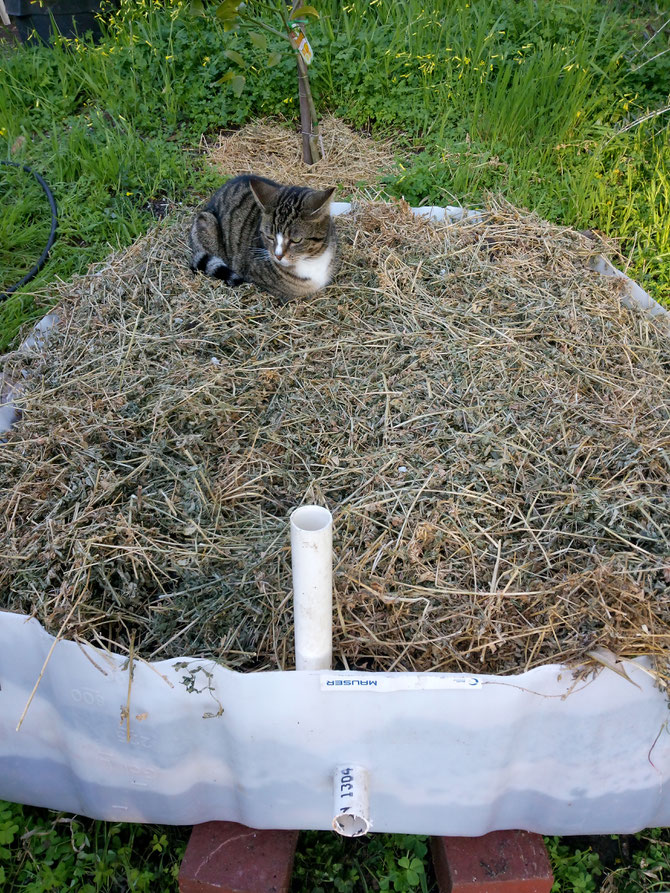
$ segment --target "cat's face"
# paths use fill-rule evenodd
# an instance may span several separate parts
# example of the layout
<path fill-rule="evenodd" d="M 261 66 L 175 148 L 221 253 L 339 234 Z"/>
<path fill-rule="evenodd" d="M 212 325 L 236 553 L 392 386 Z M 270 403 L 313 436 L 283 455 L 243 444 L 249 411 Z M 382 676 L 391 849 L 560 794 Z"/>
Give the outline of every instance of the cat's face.
<path fill-rule="evenodd" d="M 276 219 L 272 214 L 262 216 L 260 230 L 264 245 L 271 260 L 283 267 L 290 268 L 307 259 L 321 255 L 326 247 L 328 232 L 328 219 L 323 220 L 317 225 L 315 221 L 306 221 L 299 218 L 289 222 Z"/>
<path fill-rule="evenodd" d="M 254 180 L 249 183 L 261 211 L 260 235 L 271 262 L 289 270 L 302 265 L 304 261 L 319 257 L 328 247 L 330 228 L 330 202 L 334 189 L 320 191 L 272 186 L 261 180 Z"/>

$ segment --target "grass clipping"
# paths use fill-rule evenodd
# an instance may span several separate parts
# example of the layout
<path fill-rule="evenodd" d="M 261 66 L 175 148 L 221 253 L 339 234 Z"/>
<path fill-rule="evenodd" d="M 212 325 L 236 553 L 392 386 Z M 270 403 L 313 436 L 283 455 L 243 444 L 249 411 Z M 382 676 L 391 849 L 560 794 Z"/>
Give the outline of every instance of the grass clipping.
<path fill-rule="evenodd" d="M 335 514 L 334 654 L 337 666 L 386 670 L 510 672 L 558 661 L 574 662 L 603 647 L 623 658 L 649 653 L 664 668 L 670 644 L 669 557 L 670 352 L 667 339 L 644 315 L 621 306 L 619 282 L 587 271 L 594 242 L 504 205 L 493 205 L 480 223 L 434 224 L 416 219 L 404 205 L 368 204 L 339 222 L 342 265 L 335 283 L 312 298 L 283 307 L 248 284 L 235 290 L 187 270 L 186 218 L 163 225 L 91 273 L 59 288 L 61 322 L 45 353 L 8 356 L 4 371 L 25 377 L 22 421 L 0 452 L 0 607 L 33 613 L 51 632 L 127 652 L 132 646 L 140 657 L 209 656 L 238 669 L 293 667 L 289 512 L 304 501 L 324 504 Z"/>
<path fill-rule="evenodd" d="M 327 115 L 320 121 L 323 155 L 315 164 L 307 166 L 302 159 L 302 142 L 300 134 L 292 127 L 271 117 L 248 125 L 239 130 L 220 135 L 211 147 L 203 138 L 202 147 L 207 153 L 211 164 L 225 177 L 251 172 L 283 183 L 296 183 L 318 189 L 338 185 L 339 195 L 363 192 L 369 199 L 378 198 L 384 194 L 382 186 L 369 186 L 371 178 L 393 173 L 395 166 L 395 148 L 390 140 L 372 139 L 352 129 L 340 119 Z"/>

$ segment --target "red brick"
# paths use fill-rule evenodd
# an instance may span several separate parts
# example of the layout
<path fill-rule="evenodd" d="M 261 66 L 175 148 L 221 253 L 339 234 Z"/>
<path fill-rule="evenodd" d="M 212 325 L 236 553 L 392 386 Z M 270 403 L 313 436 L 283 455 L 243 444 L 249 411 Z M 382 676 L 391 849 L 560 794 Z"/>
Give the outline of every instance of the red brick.
<path fill-rule="evenodd" d="M 179 893 L 287 893 L 289 886 L 298 835 L 298 831 L 277 831 L 257 830 L 232 822 L 209 822 L 194 826 L 182 863 L 179 876 Z"/>
<path fill-rule="evenodd" d="M 540 835 L 522 831 L 496 831 L 481 837 L 472 838 L 456 837 L 433 837 L 430 842 L 440 893 L 550 893 L 553 881 L 552 870 L 543 840 Z"/>

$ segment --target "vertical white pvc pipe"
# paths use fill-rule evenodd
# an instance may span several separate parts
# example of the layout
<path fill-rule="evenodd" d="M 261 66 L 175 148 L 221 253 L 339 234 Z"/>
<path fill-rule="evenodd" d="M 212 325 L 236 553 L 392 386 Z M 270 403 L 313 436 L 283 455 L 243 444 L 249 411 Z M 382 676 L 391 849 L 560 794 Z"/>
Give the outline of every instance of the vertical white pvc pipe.
<path fill-rule="evenodd" d="M 294 510 L 290 517 L 294 610 L 296 669 L 300 671 L 330 669 L 332 660 L 332 515 L 326 508 L 314 505 L 307 505 Z"/>

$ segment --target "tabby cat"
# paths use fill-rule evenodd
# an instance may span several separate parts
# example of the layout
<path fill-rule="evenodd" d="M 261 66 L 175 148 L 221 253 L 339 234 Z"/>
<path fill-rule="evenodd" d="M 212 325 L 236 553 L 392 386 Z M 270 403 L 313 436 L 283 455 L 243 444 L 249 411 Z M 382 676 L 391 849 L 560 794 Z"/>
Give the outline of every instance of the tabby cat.
<path fill-rule="evenodd" d="M 336 248 L 335 227 L 330 215 L 330 202 L 335 188 L 318 191 L 303 187 L 280 185 L 268 179 L 251 175 L 242 175 L 230 180 L 213 195 L 203 210 L 197 214 L 190 231 L 191 269 L 202 271 L 233 286 L 245 282 L 250 282 L 285 301 L 311 294 L 329 283 L 335 270 Z"/>

